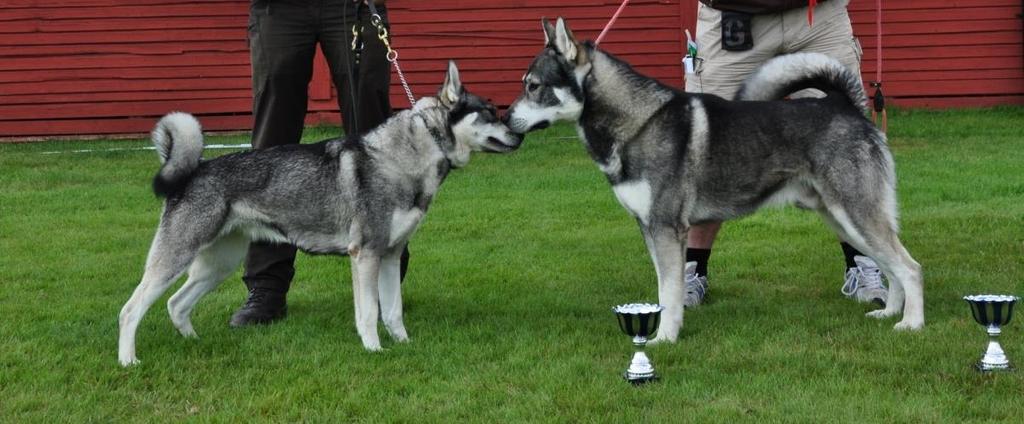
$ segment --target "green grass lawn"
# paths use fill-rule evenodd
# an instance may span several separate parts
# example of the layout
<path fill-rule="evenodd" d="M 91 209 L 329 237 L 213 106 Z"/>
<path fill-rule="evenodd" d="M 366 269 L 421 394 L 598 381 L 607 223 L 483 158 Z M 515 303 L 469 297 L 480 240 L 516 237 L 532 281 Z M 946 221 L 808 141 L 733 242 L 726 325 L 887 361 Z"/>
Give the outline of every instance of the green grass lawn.
<path fill-rule="evenodd" d="M 288 320 L 271 326 L 233 331 L 226 323 L 246 294 L 238 272 L 198 305 L 192 319 L 200 339 L 180 338 L 167 317 L 164 297 L 149 312 L 138 331 L 139 366 L 124 370 L 117 363 L 117 314 L 137 284 L 161 208 L 149 185 L 158 164 L 155 152 L 142 150 L 42 154 L 49 151 L 148 147 L 145 141 L 54 142 L 0 147 L 0 422 L 284 421 L 511 422 L 935 422 L 994 421 L 1021 422 L 1024 416 L 1024 372 L 985 376 L 971 370 L 987 340 L 960 296 L 984 292 L 1024 294 L 1024 108 L 1004 108 L 963 112 L 895 111 L 890 119 L 891 145 L 897 159 L 904 243 L 925 269 L 926 327 L 916 334 L 892 331 L 897 318 L 880 321 L 862 316 L 871 308 L 841 297 L 843 264 L 838 244 L 816 215 L 789 208 L 766 210 L 725 226 L 712 257 L 710 302 L 687 312 L 679 343 L 647 349 L 663 380 L 637 389 L 620 379 L 633 348 L 617 327 L 610 306 L 633 301 L 656 301 L 656 277 L 635 222 L 623 210 L 567 125 L 529 136 L 522 150 L 510 155 L 477 155 L 466 168 L 450 175 L 411 245 L 411 272 L 403 287 L 410 344 L 395 345 L 382 332 L 385 353 L 365 353 L 356 334 L 347 258 L 299 256 Z M 1024 316 L 1005 328 L 1002 343 L 1013 361 L 1024 367 Z M 207 143 L 245 143 L 244 137 L 211 137 Z M 318 129 L 309 141 L 331 134 Z"/>

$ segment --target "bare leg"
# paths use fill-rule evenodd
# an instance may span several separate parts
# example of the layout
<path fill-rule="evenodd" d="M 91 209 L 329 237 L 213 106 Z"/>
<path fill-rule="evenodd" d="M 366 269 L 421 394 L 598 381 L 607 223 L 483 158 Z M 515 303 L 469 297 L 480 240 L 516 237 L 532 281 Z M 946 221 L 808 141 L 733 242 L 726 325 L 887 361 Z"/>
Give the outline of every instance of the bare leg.
<path fill-rule="evenodd" d="M 691 226 L 687 236 L 687 248 L 707 249 L 711 249 L 713 244 L 722 225 L 722 222 L 709 222 Z"/>

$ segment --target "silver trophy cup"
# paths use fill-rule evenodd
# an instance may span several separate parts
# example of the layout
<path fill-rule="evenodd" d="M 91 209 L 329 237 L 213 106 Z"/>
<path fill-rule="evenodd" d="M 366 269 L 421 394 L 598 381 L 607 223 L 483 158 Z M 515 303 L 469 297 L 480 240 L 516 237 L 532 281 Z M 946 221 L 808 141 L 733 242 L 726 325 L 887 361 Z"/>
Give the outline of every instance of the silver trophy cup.
<path fill-rule="evenodd" d="M 637 385 L 653 381 L 657 379 L 653 364 L 643 351 L 649 337 L 657 331 L 660 321 L 660 314 L 664 308 L 660 305 L 636 303 L 619 305 L 612 308 L 617 317 L 621 330 L 626 334 L 632 337 L 636 351 L 628 368 L 624 374 L 624 378 L 629 382 Z"/>
<path fill-rule="evenodd" d="M 975 321 L 985 327 L 990 338 L 987 348 L 982 358 L 976 365 L 977 369 L 984 372 L 1009 370 L 1013 368 L 997 339 L 1001 332 L 1000 327 L 1009 323 L 1012 315 L 1014 305 L 1020 298 L 1015 296 L 1003 295 L 973 295 L 962 298 L 970 304 Z"/>

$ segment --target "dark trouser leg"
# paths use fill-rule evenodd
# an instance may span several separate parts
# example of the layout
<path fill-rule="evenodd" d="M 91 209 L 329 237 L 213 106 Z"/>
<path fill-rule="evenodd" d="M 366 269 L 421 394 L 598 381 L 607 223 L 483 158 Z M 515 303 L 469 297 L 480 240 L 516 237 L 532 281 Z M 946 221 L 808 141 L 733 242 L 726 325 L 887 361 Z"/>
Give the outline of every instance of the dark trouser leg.
<path fill-rule="evenodd" d="M 330 67 L 333 82 L 339 94 L 338 101 L 346 134 L 364 134 L 384 122 L 392 113 L 389 95 L 391 76 L 390 62 L 386 60 L 386 48 L 377 35 L 377 29 L 370 23 L 367 13 L 367 8 L 362 8 L 360 17 L 349 16 L 343 23 L 342 8 L 338 7 L 335 13 L 326 13 L 321 38 L 321 46 Z M 356 72 L 349 76 L 354 66 L 355 55 L 351 50 L 351 27 L 358 22 L 363 27 L 362 38 L 364 46 Z M 407 271 L 410 254 L 407 245 L 401 256 L 400 274 L 403 281 Z M 378 6 L 380 12 L 386 20 L 386 9 L 382 6 Z"/>
<path fill-rule="evenodd" d="M 386 59 L 386 48 L 377 36 L 377 30 L 369 21 L 367 8 L 363 7 L 358 18 L 350 16 L 343 21 L 341 7 L 332 13 L 329 11 L 325 12 L 321 37 L 321 46 L 330 68 L 333 82 L 339 93 L 338 104 L 342 114 L 343 125 L 347 134 L 363 134 L 384 122 L 392 114 L 389 98 L 389 89 L 391 77 L 390 64 Z M 355 57 L 351 49 L 351 26 L 357 22 L 364 28 L 361 35 L 364 45 L 359 64 L 350 81 L 349 73 L 352 69 Z M 386 18 L 386 9 L 379 7 L 380 13 Z"/>
<path fill-rule="evenodd" d="M 282 3 L 261 1 L 254 3 L 250 11 L 249 40 L 252 68 L 254 102 L 253 107 L 254 123 L 252 144 L 255 149 L 263 149 L 275 146 L 299 143 L 304 125 L 304 120 L 307 110 L 307 91 L 312 75 L 316 38 L 312 25 L 314 19 L 309 8 Z"/>
<path fill-rule="evenodd" d="M 314 18 L 309 7 L 274 2 L 254 1 L 250 7 L 249 40 L 252 68 L 254 102 L 253 106 L 254 122 L 252 143 L 255 150 L 300 142 L 307 108 L 307 88 L 311 79 L 316 36 L 312 24 Z M 295 247 L 290 245 L 258 242 L 251 244 L 246 258 L 243 279 L 250 292 L 248 302 L 232 317 L 231 324 L 237 326 L 274 321 L 283 317 L 286 312 L 285 297 L 294 274 Z"/>
<path fill-rule="evenodd" d="M 289 290 L 291 281 L 294 275 L 294 261 L 297 250 L 294 246 L 287 244 L 259 242 L 254 242 L 250 246 L 245 262 L 245 267 L 242 279 L 250 290 L 255 288 L 278 293 L 284 295 Z"/>
<path fill-rule="evenodd" d="M 312 76 L 316 37 L 312 24 L 315 18 L 308 7 L 272 2 L 255 2 L 250 11 L 250 49 L 253 75 L 254 113 L 253 149 L 264 149 L 280 145 L 300 143 L 307 108 L 307 88 Z M 294 273 L 293 266 L 296 250 L 293 246 L 258 242 L 251 245 L 245 263 L 243 279 L 250 289 L 257 287 L 282 294 L 287 292 Z"/>

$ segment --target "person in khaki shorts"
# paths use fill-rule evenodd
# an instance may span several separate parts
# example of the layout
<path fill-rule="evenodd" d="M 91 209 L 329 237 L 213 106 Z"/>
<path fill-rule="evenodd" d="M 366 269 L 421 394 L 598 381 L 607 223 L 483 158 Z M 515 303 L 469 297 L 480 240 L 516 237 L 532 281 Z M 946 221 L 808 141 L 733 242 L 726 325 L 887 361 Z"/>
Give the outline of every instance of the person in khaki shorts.
<path fill-rule="evenodd" d="M 699 49 L 694 74 L 687 75 L 686 92 L 712 94 L 731 100 L 744 81 L 763 63 L 778 55 L 800 52 L 816 52 L 832 56 L 859 75 L 862 49 L 853 34 L 847 7 L 849 0 L 818 0 L 816 7 L 810 8 L 808 0 L 702 0 L 698 3 L 697 38 Z M 841 245 L 846 261 L 845 279 L 841 292 L 848 297 L 864 302 L 884 303 L 888 293 L 876 263 L 843 241 Z M 696 262 L 698 266 L 686 268 L 695 272 L 686 274 L 687 306 L 701 303 L 708 287 L 707 268 L 713 243 L 721 226 L 720 221 L 693 226 L 689 232 L 686 257 L 688 262 Z M 816 90 L 803 90 L 792 97 L 822 96 Z"/>

